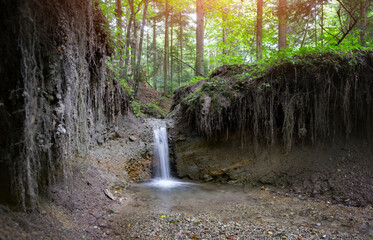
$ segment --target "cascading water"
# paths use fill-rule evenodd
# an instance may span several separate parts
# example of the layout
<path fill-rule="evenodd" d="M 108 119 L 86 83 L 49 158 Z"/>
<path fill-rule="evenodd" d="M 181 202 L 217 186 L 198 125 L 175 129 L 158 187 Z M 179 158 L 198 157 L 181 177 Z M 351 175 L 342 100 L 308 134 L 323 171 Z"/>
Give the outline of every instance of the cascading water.
<path fill-rule="evenodd" d="M 168 145 L 168 140 L 167 131 L 165 126 L 160 126 L 156 123 L 153 128 L 154 146 L 154 152 L 153 161 L 155 172 L 155 178 L 151 180 L 150 185 L 155 187 L 166 188 L 173 188 L 181 185 L 188 184 L 188 183 L 180 181 L 175 179 L 170 176 L 169 152 Z"/>
<path fill-rule="evenodd" d="M 156 177 L 161 179 L 164 180 L 170 180 L 170 175 L 169 156 L 168 143 L 167 132 L 165 127 L 154 128 L 153 134 L 155 146 L 154 147 L 154 160 L 156 160 Z"/>

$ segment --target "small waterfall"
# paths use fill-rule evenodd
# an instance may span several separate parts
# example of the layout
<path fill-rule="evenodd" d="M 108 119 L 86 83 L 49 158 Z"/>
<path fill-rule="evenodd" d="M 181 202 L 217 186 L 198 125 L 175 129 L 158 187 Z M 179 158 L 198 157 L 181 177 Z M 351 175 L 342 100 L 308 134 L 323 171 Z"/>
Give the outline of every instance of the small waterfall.
<path fill-rule="evenodd" d="M 159 120 L 155 121 L 153 119 L 153 127 L 154 147 L 153 164 L 155 172 L 155 178 L 150 181 L 150 182 L 146 184 L 158 188 L 169 189 L 177 187 L 181 185 L 188 185 L 188 183 L 172 178 L 170 173 L 169 152 L 168 138 L 167 134 L 166 125 L 164 122 L 160 122 Z"/>
<path fill-rule="evenodd" d="M 154 149 L 154 157 L 156 169 L 156 177 L 161 179 L 164 180 L 169 180 L 170 178 L 169 152 L 168 147 L 168 142 L 167 131 L 165 127 L 155 127 L 153 131 L 154 141 L 155 144 Z"/>

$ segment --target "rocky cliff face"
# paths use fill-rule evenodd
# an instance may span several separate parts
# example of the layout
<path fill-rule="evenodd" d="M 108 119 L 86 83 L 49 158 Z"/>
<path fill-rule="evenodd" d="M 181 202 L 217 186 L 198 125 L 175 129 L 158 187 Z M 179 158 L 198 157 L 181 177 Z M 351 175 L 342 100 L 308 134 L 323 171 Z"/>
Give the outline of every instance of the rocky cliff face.
<path fill-rule="evenodd" d="M 68 0 L 49 1 L 45 0 L 13 1 L 0 1 L 0 26 L 2 33 L 0 40 L 0 77 L 0 132 L 1 136 L 0 155 L 0 202 L 17 202 L 24 208 L 34 205 L 37 195 L 43 192 L 56 176 L 67 172 L 70 156 L 86 153 L 89 146 L 103 142 L 108 128 L 119 123 L 127 110 L 126 95 L 117 81 L 106 77 L 105 72 L 105 60 L 109 50 L 106 33 L 103 27 L 105 20 L 98 8 L 89 0 L 80 1 Z"/>
<path fill-rule="evenodd" d="M 214 71 L 209 78 L 193 85 L 179 89 L 176 93 L 173 116 L 178 121 L 174 133 L 177 172 L 180 177 L 210 181 L 221 181 L 236 184 L 271 184 L 283 187 L 289 187 L 292 191 L 316 196 L 321 195 L 331 196 L 340 201 L 346 201 L 350 204 L 363 205 L 372 202 L 373 196 L 372 121 L 373 115 L 372 52 L 362 52 L 353 56 L 341 56 L 334 54 L 315 55 L 298 58 L 269 68 L 257 75 L 253 66 L 224 66 Z"/>

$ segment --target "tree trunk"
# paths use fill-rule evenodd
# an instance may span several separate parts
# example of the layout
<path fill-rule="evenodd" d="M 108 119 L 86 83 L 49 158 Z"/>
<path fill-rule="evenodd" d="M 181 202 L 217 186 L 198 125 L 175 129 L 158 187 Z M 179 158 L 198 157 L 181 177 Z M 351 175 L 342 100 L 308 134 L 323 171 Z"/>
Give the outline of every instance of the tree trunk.
<path fill-rule="evenodd" d="M 165 40 L 164 51 L 165 49 L 164 56 L 164 85 L 163 94 L 166 95 L 167 95 L 167 83 L 168 65 L 168 57 L 169 59 L 168 52 L 169 45 L 168 26 L 168 21 L 169 9 L 168 0 L 166 0 L 166 4 L 165 19 Z"/>
<path fill-rule="evenodd" d="M 146 77 L 145 79 L 148 84 L 149 84 L 148 79 L 148 75 L 150 71 L 148 70 L 150 70 L 149 61 L 149 32 L 147 29 L 146 36 Z M 151 21 L 149 20 L 148 20 L 149 22 Z"/>
<path fill-rule="evenodd" d="M 171 90 L 171 94 L 173 91 L 173 20 L 171 15 L 170 31 L 171 35 L 170 40 L 170 74 Z"/>
<path fill-rule="evenodd" d="M 119 60 L 119 64 L 120 74 L 123 74 L 123 52 L 122 33 L 123 23 L 122 18 L 123 10 L 122 12 L 121 0 L 116 0 L 116 5 L 115 14 L 117 26 L 118 36 L 118 43 L 117 41 Z"/>
<path fill-rule="evenodd" d="M 227 18 L 226 17 L 227 13 L 227 9 L 225 7 L 223 10 L 223 15 L 222 19 L 223 23 L 223 29 L 222 33 L 223 47 L 222 53 L 223 55 L 227 55 L 226 44 L 227 30 L 226 26 L 226 22 Z"/>
<path fill-rule="evenodd" d="M 157 71 L 156 61 L 157 59 L 156 42 L 156 21 L 154 17 L 153 22 L 153 81 L 154 89 L 157 90 L 157 83 L 156 79 Z"/>
<path fill-rule="evenodd" d="M 315 12 L 314 16 L 315 14 L 314 20 L 315 34 L 314 32 L 315 36 L 315 48 L 317 48 L 317 44 L 318 40 L 317 31 L 318 27 L 317 26 L 317 15 L 318 17 L 317 9 L 318 5 L 316 1 L 315 3 Z"/>
<path fill-rule="evenodd" d="M 263 8 L 263 0 L 257 0 L 257 37 L 256 41 L 257 45 L 257 60 L 261 60 L 262 58 L 262 38 L 263 40 L 262 31 L 262 26 Z"/>
<path fill-rule="evenodd" d="M 131 56 L 129 65 L 131 66 L 132 72 L 131 70 L 133 76 L 134 73 L 133 71 L 134 71 L 136 67 L 136 61 L 138 46 L 137 41 L 138 43 L 138 25 L 139 23 L 135 16 L 134 15 L 133 24 L 133 37 L 131 40 Z"/>
<path fill-rule="evenodd" d="M 204 9 L 204 0 L 197 0 L 196 4 L 198 5 L 196 6 L 197 12 L 197 18 L 196 39 L 196 67 L 197 73 L 196 71 L 196 76 L 200 76 L 204 74 L 204 14 L 205 16 Z"/>
<path fill-rule="evenodd" d="M 133 20 L 134 16 L 134 7 L 133 0 L 128 0 L 128 2 L 130 6 L 130 18 L 127 26 L 126 33 L 125 53 L 125 59 L 123 69 L 124 69 L 123 74 L 125 79 L 127 80 L 128 78 L 128 71 L 129 55 L 129 51 L 130 41 L 131 33 L 130 35 Z"/>
<path fill-rule="evenodd" d="M 141 74 L 141 58 L 143 41 L 144 35 L 144 31 L 145 27 L 146 19 L 148 4 L 148 0 L 145 0 L 143 13 L 141 29 L 140 36 L 140 40 L 138 46 L 136 59 L 137 59 L 136 67 L 135 68 L 134 79 L 135 83 L 134 96 L 136 96 L 140 82 Z"/>
<path fill-rule="evenodd" d="M 361 1 L 360 6 L 360 42 L 362 46 L 365 46 L 366 44 L 365 37 L 366 39 L 367 21 L 367 16 L 369 5 L 370 0 L 359 0 Z"/>
<path fill-rule="evenodd" d="M 287 8 L 287 0 L 279 0 L 279 11 L 278 15 L 279 25 L 278 29 L 279 41 L 278 47 L 279 51 L 286 48 L 287 47 L 286 43 L 287 27 L 287 16 L 286 12 Z"/>
<path fill-rule="evenodd" d="M 321 25 L 320 23 L 321 29 L 321 45 L 323 48 L 324 44 L 324 40 L 323 42 L 324 34 L 324 3 L 322 0 L 321 5 Z"/>
<path fill-rule="evenodd" d="M 180 23 L 179 27 L 180 33 L 179 39 L 180 57 L 181 61 L 179 61 L 179 69 L 178 73 L 179 72 L 178 76 L 179 80 L 178 78 L 179 88 L 181 85 L 181 79 L 182 69 L 183 53 L 183 41 L 182 43 L 183 35 L 182 18 L 182 14 L 180 11 L 180 20 L 179 25 Z"/>

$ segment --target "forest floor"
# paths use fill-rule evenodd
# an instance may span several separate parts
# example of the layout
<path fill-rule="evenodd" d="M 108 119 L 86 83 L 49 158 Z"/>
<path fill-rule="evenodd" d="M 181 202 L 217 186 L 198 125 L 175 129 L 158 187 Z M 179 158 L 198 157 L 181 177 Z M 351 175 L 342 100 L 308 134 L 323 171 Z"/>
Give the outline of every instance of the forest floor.
<path fill-rule="evenodd" d="M 132 105 L 132 108 L 136 115 L 140 117 L 148 117 L 161 118 L 165 118 L 170 110 L 172 101 L 172 96 L 163 96 L 162 93 L 155 90 L 145 84 L 140 84 L 138 93 L 134 102 Z"/>

